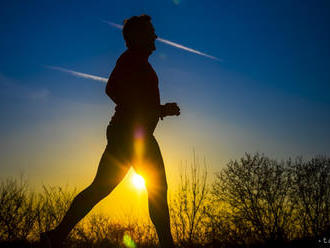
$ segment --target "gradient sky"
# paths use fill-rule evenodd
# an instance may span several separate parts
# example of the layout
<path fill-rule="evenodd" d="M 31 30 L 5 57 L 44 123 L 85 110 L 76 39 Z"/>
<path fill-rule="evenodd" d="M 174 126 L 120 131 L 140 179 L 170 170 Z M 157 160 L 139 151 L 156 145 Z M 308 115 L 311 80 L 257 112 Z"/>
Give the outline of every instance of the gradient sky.
<path fill-rule="evenodd" d="M 149 60 L 158 74 L 162 103 L 176 101 L 181 108 L 181 117 L 168 117 L 159 123 L 154 136 L 158 139 L 165 161 L 170 189 L 175 183 L 180 162 L 191 161 L 194 148 L 200 158 L 205 157 L 211 173 L 220 169 L 228 160 L 238 158 L 246 152 L 261 152 L 274 158 L 283 159 L 302 155 L 307 158 L 319 154 L 330 154 L 330 1 L 294 1 L 290 0 L 270 1 L 196 1 L 192 0 L 154 1 L 65 1 L 2 1 L 0 7 L 0 159 L 1 177 L 16 176 L 22 172 L 36 186 L 43 184 L 58 185 L 67 184 L 79 187 L 86 187 L 95 174 L 98 162 L 106 143 L 105 128 L 114 111 L 114 105 L 104 93 L 105 83 L 78 78 L 45 66 L 55 66 L 108 78 L 120 54 L 126 49 L 120 31 L 101 21 L 106 20 L 121 24 L 124 18 L 145 13 L 150 15 L 158 36 L 222 59 L 217 61 L 157 42 L 157 49 Z"/>

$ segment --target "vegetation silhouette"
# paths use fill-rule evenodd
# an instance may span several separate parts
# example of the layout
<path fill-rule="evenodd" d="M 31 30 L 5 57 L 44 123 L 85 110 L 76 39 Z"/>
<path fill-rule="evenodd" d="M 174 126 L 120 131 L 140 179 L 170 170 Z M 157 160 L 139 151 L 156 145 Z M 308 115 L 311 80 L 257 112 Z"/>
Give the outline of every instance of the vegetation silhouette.
<path fill-rule="evenodd" d="M 169 206 L 172 222 L 171 227 L 176 247 L 304 247 L 325 247 L 329 242 L 330 166 L 330 158 L 319 156 L 306 161 L 301 158 L 278 161 L 261 154 L 246 154 L 242 158 L 228 162 L 224 167 L 216 173 L 214 179 L 207 181 L 207 167 L 196 156 L 189 167 L 187 164 L 181 173 L 176 191 L 170 192 Z M 60 221 L 69 207 L 75 192 L 61 187 L 43 187 L 43 191 L 37 194 L 32 192 L 24 180 L 9 179 L 0 182 L 0 247 L 40 247 L 37 241 L 40 232 L 54 228 Z M 127 223 L 119 222 L 104 214 L 97 214 L 93 213 L 76 225 L 63 245 L 65 247 L 157 247 L 156 230 L 150 222 L 141 223 L 133 218 Z"/>

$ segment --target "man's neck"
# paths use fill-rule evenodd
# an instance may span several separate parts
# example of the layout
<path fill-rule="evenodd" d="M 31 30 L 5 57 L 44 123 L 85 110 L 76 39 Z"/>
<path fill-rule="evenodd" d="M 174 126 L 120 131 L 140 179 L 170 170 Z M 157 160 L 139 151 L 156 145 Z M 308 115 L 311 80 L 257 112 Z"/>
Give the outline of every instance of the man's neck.
<path fill-rule="evenodd" d="M 146 49 L 134 47 L 131 48 L 128 48 L 128 52 L 129 51 L 133 52 L 139 56 L 140 56 L 146 59 L 147 61 L 148 59 L 152 52 L 151 52 Z"/>

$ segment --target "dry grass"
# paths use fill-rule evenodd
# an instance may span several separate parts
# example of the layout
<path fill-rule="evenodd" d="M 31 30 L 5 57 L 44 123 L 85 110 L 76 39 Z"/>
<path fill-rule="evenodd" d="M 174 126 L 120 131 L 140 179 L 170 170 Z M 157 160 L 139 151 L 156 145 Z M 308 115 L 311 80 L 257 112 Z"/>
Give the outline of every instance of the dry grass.
<path fill-rule="evenodd" d="M 207 184 L 207 168 L 196 159 L 181 173 L 180 182 L 176 191 L 170 193 L 170 209 L 172 224 L 172 232 L 178 247 L 284 247 L 318 246 L 318 239 L 330 238 L 330 159 L 325 157 L 319 157 L 306 161 L 299 159 L 279 162 L 259 154 L 251 155 L 247 154 L 239 160 L 230 162 L 218 173 L 211 184 Z M 0 247 L 38 247 L 38 237 L 40 232 L 51 229 L 59 223 L 77 192 L 59 187 L 44 187 L 41 193 L 33 193 L 26 182 L 22 179 L 8 178 L 0 183 L 0 243 Z M 91 214 L 75 227 L 66 242 L 65 247 L 157 247 L 157 238 L 154 228 L 150 223 L 140 223 L 133 219 L 126 224 L 118 222 L 103 214 Z M 127 245 L 123 244 L 124 239 Z"/>

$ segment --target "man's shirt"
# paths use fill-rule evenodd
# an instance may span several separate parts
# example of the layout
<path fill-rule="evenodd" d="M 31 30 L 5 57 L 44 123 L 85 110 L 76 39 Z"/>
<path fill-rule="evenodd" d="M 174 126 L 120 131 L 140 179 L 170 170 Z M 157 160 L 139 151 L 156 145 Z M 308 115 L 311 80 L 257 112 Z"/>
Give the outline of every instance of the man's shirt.
<path fill-rule="evenodd" d="M 160 113 L 160 100 L 157 75 L 148 61 L 148 55 L 140 51 L 136 50 L 128 49 L 118 58 L 116 65 L 109 78 L 106 88 L 106 92 L 115 103 L 116 104 L 115 113 L 111 121 L 117 122 L 121 121 L 135 125 L 141 126 L 147 130 L 153 132 L 159 119 Z"/>

